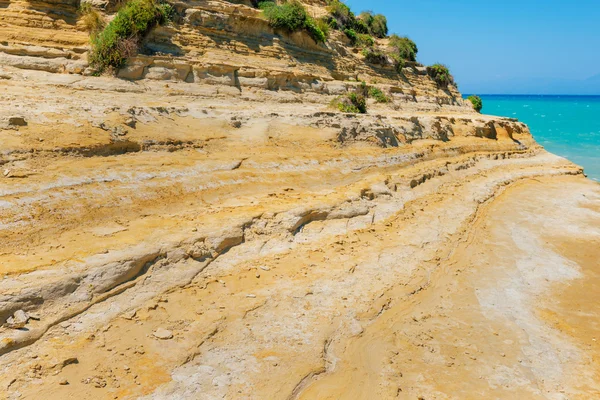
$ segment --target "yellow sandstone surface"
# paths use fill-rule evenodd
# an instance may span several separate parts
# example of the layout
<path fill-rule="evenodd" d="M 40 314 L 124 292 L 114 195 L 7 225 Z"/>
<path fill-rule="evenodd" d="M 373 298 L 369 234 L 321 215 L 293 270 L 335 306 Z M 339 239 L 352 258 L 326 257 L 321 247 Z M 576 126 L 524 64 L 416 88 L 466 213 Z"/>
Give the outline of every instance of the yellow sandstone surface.
<path fill-rule="evenodd" d="M 188 43 L 179 56 L 142 55 L 129 63 L 128 78 L 85 76 L 86 33 L 66 15 L 77 8 L 64 2 L 60 18 L 35 3 L 8 2 L 0 13 L 0 138 L 0 399 L 468 399 L 472 398 L 589 399 L 599 398 L 600 186 L 584 177 L 582 169 L 538 146 L 526 126 L 516 120 L 476 114 L 453 86 L 443 91 L 416 65 L 408 65 L 401 81 L 391 71 L 366 65 L 356 53 L 340 54 L 339 39 L 307 52 L 304 38 L 270 32 L 271 47 L 257 44 L 253 52 L 216 37 L 217 30 L 205 26 L 215 18 L 259 18 L 250 6 L 220 1 L 181 3 L 189 20 L 180 26 L 157 28 L 148 40 L 151 45 L 168 34 L 172 43 Z M 333 97 L 359 86 L 356 77 L 385 90 L 393 101 L 387 104 L 370 103 L 366 115 L 344 114 L 328 106 Z M 56 33 L 53 40 L 32 39 L 37 28 Z M 317 54 L 336 54 L 334 67 L 318 60 Z M 20 310 L 29 316 L 23 327 L 15 328 Z M 7 32 L 25 32 L 18 43 Z M 30 12 L 48 23 L 34 25 Z M 59 46 L 68 56 L 50 57 Z M 317 13 L 324 5 L 316 1 L 311 6 Z M 193 14 L 205 25 L 192 25 Z"/>

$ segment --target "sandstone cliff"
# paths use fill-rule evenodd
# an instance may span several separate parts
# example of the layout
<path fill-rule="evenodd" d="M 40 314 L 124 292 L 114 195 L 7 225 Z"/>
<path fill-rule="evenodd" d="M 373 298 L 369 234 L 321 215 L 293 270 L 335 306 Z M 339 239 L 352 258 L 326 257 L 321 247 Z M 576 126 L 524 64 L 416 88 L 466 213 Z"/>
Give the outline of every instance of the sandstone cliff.
<path fill-rule="evenodd" d="M 307 34 L 273 31 L 250 3 L 200 0 L 173 3 L 178 15 L 176 23 L 156 28 L 144 40 L 141 52 L 114 76 L 91 77 L 87 59 L 89 37 L 77 15 L 78 2 L 0 1 L 0 139 L 2 143 L 0 193 L 0 398 L 296 399 L 335 398 L 596 398 L 599 392 L 598 327 L 586 318 L 598 319 L 599 187 L 583 178 L 582 169 L 541 149 L 522 122 L 476 113 L 453 85 L 441 89 L 420 64 L 408 62 L 402 70 L 367 64 L 338 31 L 324 44 L 316 44 Z M 345 114 L 330 106 L 332 98 L 360 89 L 362 81 L 387 93 L 389 103 L 369 101 L 367 114 Z M 324 12 L 324 1 L 305 2 L 313 16 Z M 112 3 L 96 3 L 108 19 L 114 12 Z"/>

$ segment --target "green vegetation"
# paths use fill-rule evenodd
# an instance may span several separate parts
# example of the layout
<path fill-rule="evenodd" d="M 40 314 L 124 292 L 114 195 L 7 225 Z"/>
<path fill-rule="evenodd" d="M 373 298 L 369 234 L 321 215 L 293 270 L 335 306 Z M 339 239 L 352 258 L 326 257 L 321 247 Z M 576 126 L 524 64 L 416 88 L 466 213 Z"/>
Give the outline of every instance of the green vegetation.
<path fill-rule="evenodd" d="M 468 100 L 472 103 L 473 107 L 476 111 L 480 113 L 483 107 L 483 103 L 481 98 L 480 97 L 475 95 L 472 95 L 468 97 Z"/>
<path fill-rule="evenodd" d="M 375 40 L 371 35 L 367 34 L 358 34 L 358 39 L 356 43 L 356 45 L 360 46 L 361 47 L 370 47 L 375 45 Z"/>
<path fill-rule="evenodd" d="M 327 38 L 328 38 L 330 34 L 331 27 L 326 18 L 320 18 L 315 21 L 316 25 L 323 33 L 326 39 Z"/>
<path fill-rule="evenodd" d="M 454 84 L 454 79 L 450 73 L 449 69 L 445 65 L 437 63 L 431 66 L 427 67 L 427 72 L 430 77 L 441 87 L 446 87 L 450 84 Z"/>
<path fill-rule="evenodd" d="M 118 68 L 122 66 L 127 58 L 137 53 L 140 39 L 153 28 L 157 25 L 169 22 L 174 14 L 173 8 L 167 3 L 160 3 L 153 0 L 131 0 L 120 9 L 114 19 L 100 32 L 92 37 L 92 50 L 90 56 L 90 63 L 101 71 L 111 67 Z"/>
<path fill-rule="evenodd" d="M 355 16 L 347 5 L 338 0 L 332 0 L 329 4 L 328 9 L 330 16 L 330 24 L 334 29 L 338 29 L 344 31 L 347 29 L 354 29 L 356 20 Z"/>
<path fill-rule="evenodd" d="M 366 113 L 367 109 L 366 98 L 361 94 L 353 93 L 349 93 L 344 96 L 339 97 L 333 100 L 331 104 L 335 107 L 342 112 L 349 113 Z"/>
<path fill-rule="evenodd" d="M 385 38 L 388 33 L 387 18 L 383 15 L 379 14 L 375 15 L 370 11 L 364 11 L 357 17 L 357 22 L 365 25 L 367 31 L 363 33 L 368 33 L 378 38 Z"/>
<path fill-rule="evenodd" d="M 388 57 L 381 49 L 373 47 L 367 47 L 362 50 L 362 54 L 365 58 L 365 61 L 372 64 L 384 65 L 388 65 Z"/>
<path fill-rule="evenodd" d="M 386 103 L 390 102 L 390 99 L 385 94 L 382 90 L 376 87 L 370 87 L 368 92 L 369 96 L 370 97 L 374 99 L 377 103 Z"/>
<path fill-rule="evenodd" d="M 325 42 L 327 36 L 320 27 L 318 22 L 311 18 L 302 4 L 296 0 L 288 0 L 279 5 L 273 1 L 264 1 L 259 4 L 259 8 L 261 8 L 271 27 L 278 29 L 283 29 L 289 32 L 295 32 L 301 30 L 306 30 L 317 43 Z"/>
<path fill-rule="evenodd" d="M 354 29 L 345 29 L 344 32 L 347 37 L 351 40 L 352 44 L 354 44 L 358 42 L 358 35 Z"/>
<path fill-rule="evenodd" d="M 387 34 L 387 19 L 382 15 L 374 15 L 370 12 L 364 12 L 357 18 L 347 5 L 338 0 L 331 0 L 328 7 L 329 15 L 327 19 L 328 24 L 331 28 L 343 31 L 351 41 L 353 45 L 362 47 L 374 45 L 375 41 L 372 37 L 384 38 Z"/>
<path fill-rule="evenodd" d="M 105 28 L 105 23 L 98 11 L 92 7 L 90 3 L 82 3 L 79 8 L 78 12 L 85 29 L 93 36 Z"/>
<path fill-rule="evenodd" d="M 418 49 L 416 45 L 412 40 L 407 37 L 400 37 L 394 34 L 390 36 L 389 40 L 389 44 L 393 51 L 395 55 L 399 58 L 408 61 L 416 61 L 416 57 L 418 52 Z"/>

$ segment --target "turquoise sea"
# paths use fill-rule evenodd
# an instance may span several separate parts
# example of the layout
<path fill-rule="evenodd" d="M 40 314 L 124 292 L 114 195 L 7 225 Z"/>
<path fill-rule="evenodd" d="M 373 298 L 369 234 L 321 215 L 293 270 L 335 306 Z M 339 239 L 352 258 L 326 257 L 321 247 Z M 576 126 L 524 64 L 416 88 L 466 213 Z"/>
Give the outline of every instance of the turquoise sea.
<path fill-rule="evenodd" d="M 583 167 L 589 178 L 600 181 L 600 96 L 518 95 L 481 95 L 484 107 L 482 113 L 515 118 L 529 125 L 531 131 L 537 142 L 544 146 L 546 150 L 566 158 Z"/>

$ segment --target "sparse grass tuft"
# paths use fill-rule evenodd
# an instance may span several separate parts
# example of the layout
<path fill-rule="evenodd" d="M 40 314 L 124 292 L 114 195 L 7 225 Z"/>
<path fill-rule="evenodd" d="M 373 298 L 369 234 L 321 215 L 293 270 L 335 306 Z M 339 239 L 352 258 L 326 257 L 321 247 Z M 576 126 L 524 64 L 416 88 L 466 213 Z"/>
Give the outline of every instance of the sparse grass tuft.
<path fill-rule="evenodd" d="M 430 77 L 437 83 L 439 87 L 445 88 L 449 85 L 454 83 L 454 79 L 449 70 L 447 66 L 442 64 L 438 63 L 427 67 L 427 72 Z"/>
<path fill-rule="evenodd" d="M 353 93 L 349 93 L 344 96 L 336 97 L 331 103 L 331 105 L 339 110 L 339 111 L 347 113 L 366 113 L 367 109 L 366 98 L 361 94 Z"/>
<path fill-rule="evenodd" d="M 370 87 L 369 90 L 369 97 L 373 98 L 377 103 L 386 103 L 390 102 L 390 100 L 388 96 L 386 96 L 384 92 L 380 89 L 376 87 Z"/>
<path fill-rule="evenodd" d="M 79 8 L 78 12 L 81 20 L 86 30 L 93 36 L 102 30 L 105 26 L 105 22 L 99 12 L 89 3 L 82 3 Z"/>

